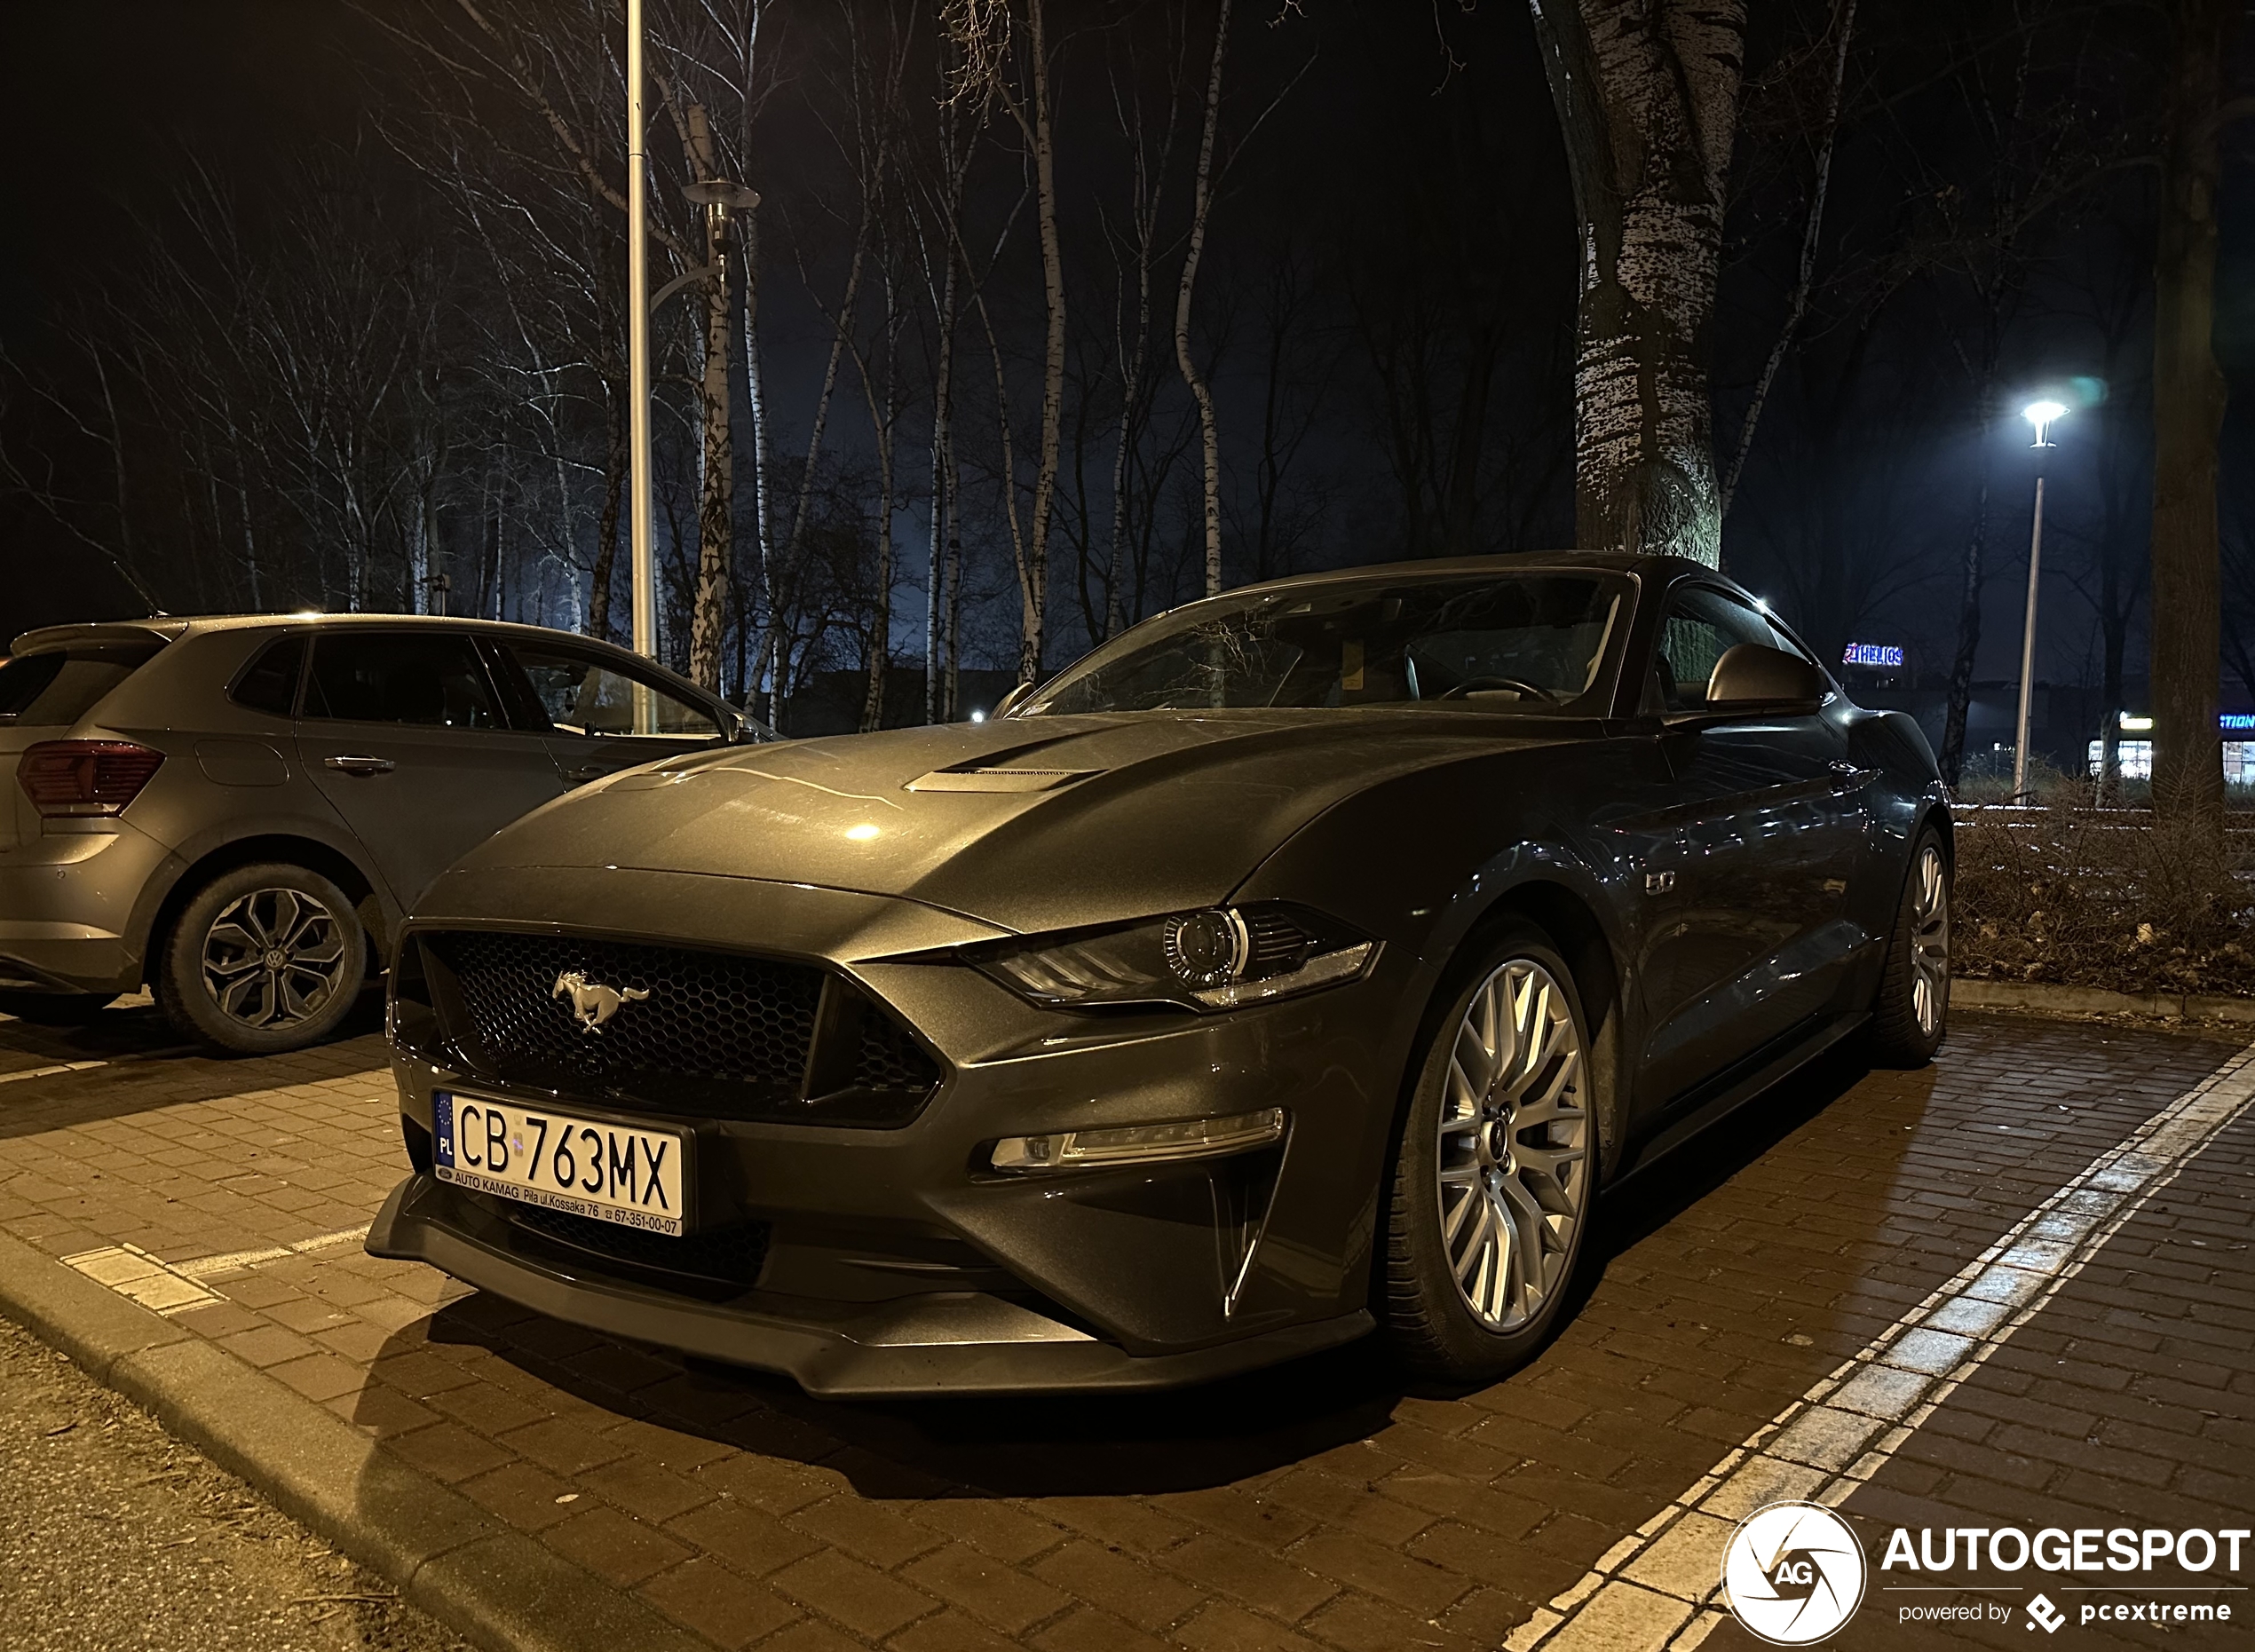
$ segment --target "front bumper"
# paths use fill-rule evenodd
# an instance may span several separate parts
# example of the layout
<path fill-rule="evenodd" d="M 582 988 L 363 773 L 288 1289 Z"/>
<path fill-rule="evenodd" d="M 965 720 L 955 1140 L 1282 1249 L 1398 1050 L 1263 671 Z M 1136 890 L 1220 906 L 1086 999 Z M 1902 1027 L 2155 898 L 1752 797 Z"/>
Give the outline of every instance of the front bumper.
<path fill-rule="evenodd" d="M 459 1191 L 417 1174 L 397 1186 L 370 1228 L 367 1249 L 380 1257 L 418 1261 L 537 1312 L 593 1330 L 788 1376 L 813 1395 L 828 1398 L 868 1398 L 953 1393 L 1009 1394 L 1167 1388 L 1215 1379 L 1353 1340 L 1373 1326 L 1366 1309 L 1180 1354 L 1139 1356 L 1009 1300 L 976 1292 L 930 1292 L 872 1304 L 847 1304 L 755 1292 L 722 1306 L 572 1270 L 521 1255 Z"/>
<path fill-rule="evenodd" d="M 373 1253 L 423 1261 L 479 1287 L 572 1323 L 786 1374 L 825 1395 L 1157 1387 L 1198 1382 L 1325 1348 L 1367 1332 L 1368 1258 L 1402 1067 L 1400 994 L 1383 952 L 1368 978 L 1228 1015 L 1161 1014 L 1112 1020 L 1037 1011 L 969 967 L 890 960 L 993 932 L 898 900 L 733 880 L 617 872 L 542 873 L 546 897 L 530 910 L 572 911 L 576 931 L 650 937 L 652 913 L 664 911 L 671 945 L 724 945 L 747 934 L 847 976 L 914 1029 L 940 1057 L 946 1075 L 934 1096 L 906 1123 L 885 1128 L 700 1118 L 656 1100 L 647 1115 L 692 1132 L 693 1223 L 701 1233 L 758 1232 L 756 1273 L 724 1284 L 621 1261 L 535 1230 L 505 1201 L 433 1180 L 427 1150 L 433 1091 L 458 1089 L 617 1118 L 621 1102 L 511 1085 L 421 1054 L 394 1051 L 401 1107 L 418 1172 L 397 1190 L 369 1235 Z M 1289 1114 L 1283 1142 L 1223 1158 L 1014 1177 L 985 1169 L 993 1141 L 1008 1136 L 1255 1111 L 1276 1106 Z M 481 921 L 419 917 L 410 932 Z M 602 913 L 637 913 L 642 923 L 604 926 Z"/>

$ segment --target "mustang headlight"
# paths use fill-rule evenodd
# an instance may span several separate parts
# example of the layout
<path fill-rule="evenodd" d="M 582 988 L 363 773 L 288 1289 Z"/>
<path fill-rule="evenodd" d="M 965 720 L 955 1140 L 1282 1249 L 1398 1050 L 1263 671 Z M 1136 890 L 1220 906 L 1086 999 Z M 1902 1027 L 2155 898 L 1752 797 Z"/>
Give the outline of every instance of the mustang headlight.
<path fill-rule="evenodd" d="M 1202 1010 L 1223 1010 L 1320 988 L 1361 976 L 1377 948 L 1374 943 L 1303 908 L 1277 902 L 1246 906 L 1202 909 L 1094 932 L 1039 938 L 981 950 L 971 959 L 984 972 L 1033 1002 L 1052 1008 L 1170 1004 Z"/>

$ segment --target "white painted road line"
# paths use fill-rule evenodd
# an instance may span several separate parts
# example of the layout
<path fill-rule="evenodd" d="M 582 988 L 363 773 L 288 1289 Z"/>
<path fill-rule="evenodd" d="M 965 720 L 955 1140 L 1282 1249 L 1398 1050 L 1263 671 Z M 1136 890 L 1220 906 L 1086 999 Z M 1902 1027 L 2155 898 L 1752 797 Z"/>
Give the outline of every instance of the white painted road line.
<path fill-rule="evenodd" d="M 1723 1553 L 1735 1524 L 1769 1502 L 1800 1499 L 1836 1507 L 1881 1468 L 1942 1403 L 2057 1293 L 2150 1198 L 2166 1187 L 2188 1161 L 2255 1102 L 2255 1046 L 2250 1046 L 2097 1158 L 1935 1292 L 1713 1466 L 1705 1476 L 1598 1560 L 1597 1566 L 1509 1635 L 1506 1652 L 1688 1652 L 1729 1614 L 1720 1583 Z"/>
<path fill-rule="evenodd" d="M 172 1271 L 193 1279 L 202 1279 L 232 1270 L 313 1253 L 365 1239 L 368 1230 L 366 1223 L 360 1226 L 278 1246 L 199 1258 L 170 1265 Z"/>
<path fill-rule="evenodd" d="M 222 1300 L 201 1282 L 218 1275 L 320 1251 L 365 1238 L 367 1229 L 361 1226 L 269 1248 L 226 1253 L 168 1264 L 132 1244 L 107 1246 L 64 1257 L 63 1263 L 145 1307 L 168 1316 Z"/>
<path fill-rule="evenodd" d="M 170 1315 L 220 1300 L 216 1294 L 138 1247 L 129 1244 L 80 1253 L 63 1258 L 64 1264 L 159 1314 Z"/>
<path fill-rule="evenodd" d="M 0 1073 L 0 1084 L 26 1080 L 106 1067 L 110 1063 L 105 1060 L 88 1060 L 45 1066 L 35 1069 L 4 1073 Z"/>

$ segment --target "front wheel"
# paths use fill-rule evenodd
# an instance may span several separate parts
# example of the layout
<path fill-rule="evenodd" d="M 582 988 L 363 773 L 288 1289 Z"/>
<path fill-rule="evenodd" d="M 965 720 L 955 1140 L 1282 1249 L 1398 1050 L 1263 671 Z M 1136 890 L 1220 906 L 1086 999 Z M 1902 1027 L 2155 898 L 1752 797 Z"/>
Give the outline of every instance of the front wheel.
<path fill-rule="evenodd" d="M 1891 936 L 1867 1040 L 1867 1053 L 1875 1065 L 1914 1070 L 1929 1063 L 1944 1039 L 1949 1006 L 1951 877 L 1940 835 L 1929 826 L 1917 838 Z"/>
<path fill-rule="evenodd" d="M 351 901 L 332 881 L 304 866 L 277 863 L 240 867 L 218 875 L 191 897 L 174 927 L 157 970 L 156 996 L 168 1018 L 180 1033 L 226 1051 L 266 1055 L 298 1048 L 327 1037 L 352 1008 L 366 979 L 365 935 Z"/>
<path fill-rule="evenodd" d="M 1494 1380 L 1533 1355 L 1559 1316 L 1583 1248 L 1594 1190 L 1596 1133 L 1587 1027 L 1571 973 L 1555 951 L 1533 929 L 1518 929 L 1493 946 L 1441 1019 L 1415 1081 L 1395 1160 L 1386 1243 L 1383 1312 L 1395 1348 L 1414 1371 L 1456 1383 Z"/>

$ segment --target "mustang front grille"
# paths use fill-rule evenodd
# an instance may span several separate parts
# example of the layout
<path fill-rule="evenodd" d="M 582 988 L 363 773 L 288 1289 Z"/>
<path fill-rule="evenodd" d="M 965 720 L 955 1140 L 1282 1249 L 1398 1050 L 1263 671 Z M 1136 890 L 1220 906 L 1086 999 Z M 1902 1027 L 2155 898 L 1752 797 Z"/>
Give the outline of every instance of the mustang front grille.
<path fill-rule="evenodd" d="M 929 1098 L 942 1075 L 914 1037 L 846 979 L 815 967 L 720 952 L 523 932 L 455 929 L 418 934 L 401 961 L 394 1035 L 411 1047 L 433 1036 L 476 1074 L 574 1094 L 610 1096 L 639 1111 L 730 1118 L 871 1125 L 904 1124 Z"/>

